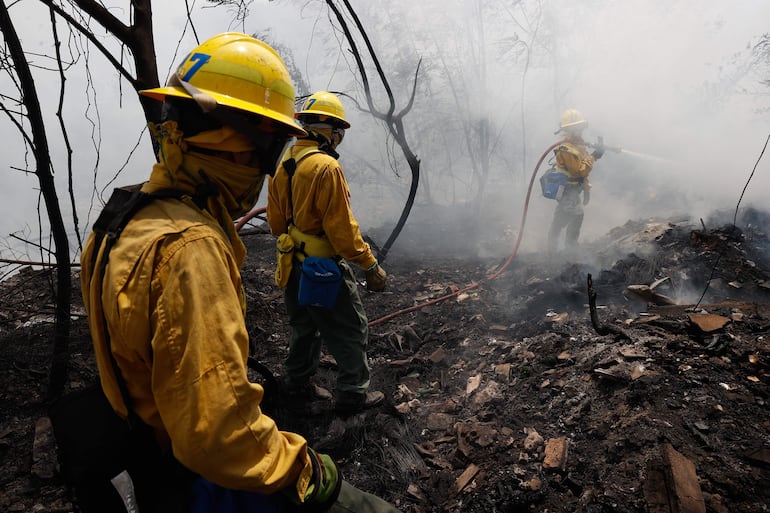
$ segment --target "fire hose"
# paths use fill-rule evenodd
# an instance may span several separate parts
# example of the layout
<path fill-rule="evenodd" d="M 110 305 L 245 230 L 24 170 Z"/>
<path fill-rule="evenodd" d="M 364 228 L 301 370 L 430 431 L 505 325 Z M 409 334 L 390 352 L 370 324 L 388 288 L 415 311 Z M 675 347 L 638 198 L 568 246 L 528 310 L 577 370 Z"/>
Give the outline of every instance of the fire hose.
<path fill-rule="evenodd" d="M 512 251 L 505 262 L 493 273 L 480 281 L 472 283 L 458 290 L 440 297 L 436 298 L 396 311 L 372 321 L 368 323 L 370 327 L 381 323 L 403 314 L 411 312 L 441 302 L 479 287 L 483 283 L 489 282 L 499 277 L 510 264 L 517 255 L 523 236 L 533 186 L 539 169 L 542 163 L 550 152 L 564 141 L 558 141 L 547 148 L 540 157 L 532 173 L 529 183 L 522 212 L 520 228 Z M 253 210 L 248 213 L 238 221 L 235 227 L 237 232 L 250 220 L 259 215 L 265 213 L 266 209 L 262 207 Z"/>
<path fill-rule="evenodd" d="M 542 154 L 535 167 L 531 176 L 526 196 L 521 218 L 521 226 L 511 254 L 503 264 L 496 271 L 479 282 L 475 282 L 463 288 L 451 293 L 392 313 L 372 321 L 367 324 L 373 326 L 391 319 L 399 315 L 421 309 L 426 306 L 432 305 L 459 295 L 473 289 L 478 288 L 481 284 L 492 281 L 501 275 L 503 271 L 507 268 L 516 256 L 523 236 L 533 185 L 539 169 L 542 163 L 550 152 L 565 141 L 558 141 L 547 148 Z M 618 153 L 626 153 L 634 156 L 658 160 L 665 160 L 658 157 L 630 151 L 622 148 L 606 146 L 601 142 L 597 144 L 588 143 L 587 145 L 595 148 L 600 146 L 606 150 Z"/>
<path fill-rule="evenodd" d="M 558 141 L 547 148 L 542 154 L 535 167 L 531 176 L 526 196 L 521 218 L 521 225 L 512 252 L 505 262 L 493 273 L 481 281 L 472 283 L 465 287 L 449 294 L 400 310 L 379 318 L 368 323 L 370 327 L 381 323 L 403 314 L 417 310 L 446 300 L 479 287 L 483 283 L 489 282 L 499 277 L 502 273 L 510 264 L 516 256 L 522 240 L 533 186 L 539 169 L 549 152 L 564 141 Z"/>
<path fill-rule="evenodd" d="M 266 213 L 266 207 L 260 207 L 249 212 L 240 219 L 238 221 L 235 226 L 236 232 L 240 231 L 241 228 L 252 219 L 257 216 Z"/>

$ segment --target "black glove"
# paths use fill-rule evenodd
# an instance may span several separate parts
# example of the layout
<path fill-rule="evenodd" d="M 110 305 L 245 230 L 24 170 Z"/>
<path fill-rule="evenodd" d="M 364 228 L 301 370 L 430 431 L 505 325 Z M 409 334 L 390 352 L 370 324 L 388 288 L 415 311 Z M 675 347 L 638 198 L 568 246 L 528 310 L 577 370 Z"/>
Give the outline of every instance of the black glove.
<path fill-rule="evenodd" d="M 601 158 L 605 152 L 605 149 L 603 141 L 603 137 L 599 136 L 597 142 L 594 146 L 594 150 L 591 155 L 595 161 Z"/>

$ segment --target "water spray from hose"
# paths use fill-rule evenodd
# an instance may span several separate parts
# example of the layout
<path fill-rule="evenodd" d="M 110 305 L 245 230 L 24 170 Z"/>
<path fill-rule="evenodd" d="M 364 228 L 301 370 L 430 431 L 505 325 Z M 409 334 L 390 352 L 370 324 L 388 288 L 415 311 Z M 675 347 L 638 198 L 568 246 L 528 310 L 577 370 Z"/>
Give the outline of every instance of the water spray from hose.
<path fill-rule="evenodd" d="M 632 151 L 624 148 L 609 146 L 602 144 L 591 143 L 587 143 L 588 147 L 596 148 L 600 146 L 606 151 L 623 154 L 642 159 L 663 162 L 673 162 L 669 159 L 668 159 L 644 153 Z"/>

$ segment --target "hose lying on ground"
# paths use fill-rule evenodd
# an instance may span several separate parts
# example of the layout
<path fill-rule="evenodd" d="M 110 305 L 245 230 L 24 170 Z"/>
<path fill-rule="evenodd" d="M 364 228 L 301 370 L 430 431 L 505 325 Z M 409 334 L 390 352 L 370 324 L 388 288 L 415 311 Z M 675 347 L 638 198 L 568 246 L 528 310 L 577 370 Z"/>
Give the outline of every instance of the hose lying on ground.
<path fill-rule="evenodd" d="M 502 273 L 510 264 L 516 256 L 522 240 L 533 186 L 539 169 L 542 163 L 550 152 L 564 141 L 558 141 L 547 148 L 540 157 L 533 171 L 528 187 L 522 214 L 520 227 L 514 247 L 510 255 L 504 263 L 495 272 L 479 282 L 475 282 L 454 292 L 392 313 L 367 323 L 370 327 L 381 323 L 400 315 L 420 309 L 446 300 L 476 288 L 485 282 L 489 282 L 499 277 Z M 262 207 L 253 210 L 248 213 L 237 222 L 236 227 L 236 231 L 240 230 L 245 224 L 253 218 L 266 212 L 266 208 Z"/>
<path fill-rule="evenodd" d="M 516 256 L 522 240 L 533 186 L 538 170 L 548 154 L 563 141 L 558 141 L 550 146 L 543 152 L 534 169 L 528 187 L 523 210 L 519 232 L 511 254 L 500 268 L 480 282 L 475 282 L 452 293 L 397 311 L 367 323 L 370 327 L 381 323 L 391 319 L 399 315 L 417 310 L 427 306 L 432 305 L 456 296 L 478 287 L 485 282 L 489 282 L 500 276 Z"/>

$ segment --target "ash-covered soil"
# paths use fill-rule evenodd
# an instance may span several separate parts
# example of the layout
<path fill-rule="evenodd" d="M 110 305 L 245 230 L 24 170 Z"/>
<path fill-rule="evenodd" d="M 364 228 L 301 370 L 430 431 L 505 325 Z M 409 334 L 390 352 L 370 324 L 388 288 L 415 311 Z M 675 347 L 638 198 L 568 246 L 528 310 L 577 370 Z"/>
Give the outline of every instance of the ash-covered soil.
<path fill-rule="evenodd" d="M 770 509 L 770 250 L 768 214 L 752 210 L 741 218 L 737 229 L 728 224 L 657 220 L 632 221 L 582 248 L 579 254 L 550 260 L 539 254 L 521 253 L 499 272 L 507 259 L 480 259 L 460 240 L 452 258 L 427 253 L 417 260 L 393 250 L 384 264 L 390 275 L 386 293 L 361 292 L 371 323 L 369 353 L 374 387 L 386 393 L 387 405 L 346 419 L 335 415 L 330 403 L 290 404 L 278 400 L 265 406 L 284 429 L 303 433 L 314 447 L 335 456 L 346 479 L 397 504 L 405 513 L 452 512 L 671 512 L 758 513 Z M 52 344 L 50 275 L 42 271 L 27 271 L 0 283 L 0 511 L 74 511 L 55 468 L 55 447 L 45 441 L 46 383 Z M 254 355 L 278 376 L 289 334 L 281 290 L 273 284 L 273 237 L 253 231 L 243 233 L 250 252 L 244 271 Z M 80 387 L 96 378 L 79 292 L 74 292 L 69 388 Z M 326 355 L 314 382 L 333 389 L 335 361 Z M 595 293 L 595 318 L 592 323 L 587 286 L 589 274 Z"/>

